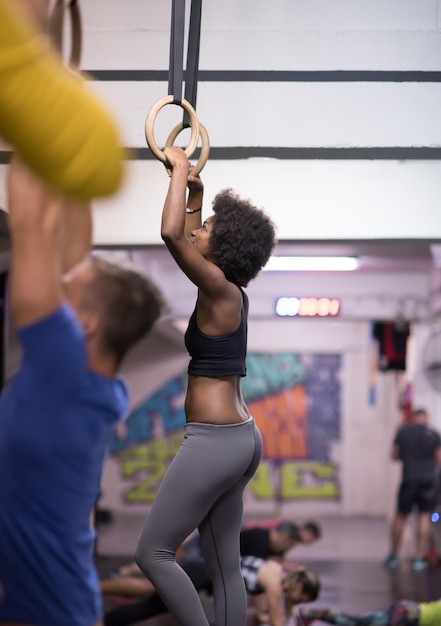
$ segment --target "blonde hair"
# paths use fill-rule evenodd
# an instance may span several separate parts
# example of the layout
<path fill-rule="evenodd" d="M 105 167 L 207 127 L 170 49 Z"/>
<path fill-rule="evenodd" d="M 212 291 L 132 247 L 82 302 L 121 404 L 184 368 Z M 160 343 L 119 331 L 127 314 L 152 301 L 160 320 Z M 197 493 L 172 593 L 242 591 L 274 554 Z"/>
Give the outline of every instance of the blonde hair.
<path fill-rule="evenodd" d="M 302 593 L 303 593 L 309 596 L 311 602 L 318 598 L 320 587 L 320 582 L 317 576 L 312 572 L 304 567 L 299 567 L 289 573 L 284 582 L 285 608 L 285 615 L 288 620 L 292 614 L 292 610 L 295 604 L 292 599 L 292 592 L 297 584 L 302 584 Z"/>

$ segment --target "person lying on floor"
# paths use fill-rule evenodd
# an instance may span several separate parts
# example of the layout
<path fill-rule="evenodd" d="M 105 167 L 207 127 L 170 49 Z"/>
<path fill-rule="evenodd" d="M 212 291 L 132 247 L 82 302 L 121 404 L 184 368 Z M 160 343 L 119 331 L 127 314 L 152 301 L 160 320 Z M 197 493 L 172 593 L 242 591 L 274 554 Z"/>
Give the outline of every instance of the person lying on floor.
<path fill-rule="evenodd" d="M 280 564 L 273 560 L 266 561 L 252 556 L 241 557 L 241 570 L 247 593 L 252 596 L 266 596 L 268 612 L 260 611 L 257 615 L 257 620 L 276 626 L 281 626 L 290 618 L 293 607 L 301 603 L 312 602 L 317 598 L 320 590 L 320 582 L 315 574 L 303 567 L 286 574 Z M 101 580 L 101 590 L 103 594 L 132 596 L 137 597 L 144 596 L 143 600 L 137 601 L 130 605 L 119 607 L 105 614 L 104 626 L 126 626 L 167 612 L 167 608 L 160 598 L 151 582 L 147 578 L 131 577 Z M 204 591 L 210 594 L 213 588 L 205 566 L 204 560 L 200 557 L 182 558 L 180 565 L 189 577 L 198 592 Z"/>
<path fill-rule="evenodd" d="M 393 604 L 385 610 L 365 613 L 361 615 L 352 615 L 333 608 L 329 609 L 311 608 L 299 609 L 297 616 L 297 626 L 309 626 L 316 621 L 341 626 L 441 626 L 441 599 L 434 602 L 422 603 L 406 600 L 402 600 Z"/>

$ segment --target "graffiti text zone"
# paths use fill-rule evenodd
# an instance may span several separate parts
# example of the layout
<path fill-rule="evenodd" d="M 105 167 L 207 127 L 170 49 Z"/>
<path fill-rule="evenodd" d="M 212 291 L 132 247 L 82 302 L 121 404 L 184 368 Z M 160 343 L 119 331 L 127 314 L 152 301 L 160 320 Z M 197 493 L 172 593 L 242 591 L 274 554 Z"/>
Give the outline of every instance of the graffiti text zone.
<path fill-rule="evenodd" d="M 338 469 L 331 463 L 319 461 L 293 461 L 280 462 L 262 461 L 248 488 L 255 498 L 259 500 L 281 499 L 285 501 L 318 499 L 323 500 L 338 500 L 340 496 L 338 480 Z M 124 480 L 132 483 L 124 492 L 124 500 L 128 503 L 152 503 L 155 498 L 159 485 L 170 463 L 182 442 L 182 432 L 118 453 Z"/>
<path fill-rule="evenodd" d="M 263 500 L 270 500 L 275 499 L 287 501 L 300 500 L 338 500 L 340 496 L 338 477 L 338 468 L 332 463 L 320 461 L 286 461 L 275 463 L 271 461 L 262 461 L 259 466 L 254 476 L 247 486 L 256 499 Z"/>
<path fill-rule="evenodd" d="M 124 501 L 131 503 L 152 503 L 155 497 L 160 483 L 171 461 L 176 454 L 183 440 L 183 430 L 171 435 L 146 443 L 118 453 L 118 458 L 121 464 L 121 470 L 124 481 L 132 481 L 132 486 L 124 492 Z"/>

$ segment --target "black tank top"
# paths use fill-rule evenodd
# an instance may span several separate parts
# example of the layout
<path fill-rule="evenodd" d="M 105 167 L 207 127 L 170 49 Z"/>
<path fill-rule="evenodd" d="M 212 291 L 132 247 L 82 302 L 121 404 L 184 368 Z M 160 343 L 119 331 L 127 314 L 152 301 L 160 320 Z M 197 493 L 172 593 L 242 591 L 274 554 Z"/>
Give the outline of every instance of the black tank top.
<path fill-rule="evenodd" d="M 242 303 L 241 320 L 239 327 L 232 333 L 219 336 L 210 336 L 201 332 L 197 326 L 196 317 L 196 307 L 191 316 L 185 336 L 185 345 L 191 358 L 188 368 L 188 373 L 197 376 L 220 377 L 234 375 L 246 376 L 246 370 L 245 362 L 247 346 L 247 317 L 244 302 Z M 242 298 L 244 298 L 244 293 L 241 288 Z"/>

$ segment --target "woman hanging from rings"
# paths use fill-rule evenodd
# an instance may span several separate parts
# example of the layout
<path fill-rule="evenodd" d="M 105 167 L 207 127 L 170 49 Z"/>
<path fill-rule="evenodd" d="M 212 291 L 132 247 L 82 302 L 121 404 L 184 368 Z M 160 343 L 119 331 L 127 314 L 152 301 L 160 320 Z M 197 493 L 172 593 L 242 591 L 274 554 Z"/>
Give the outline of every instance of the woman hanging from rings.
<path fill-rule="evenodd" d="M 213 206 L 214 214 L 201 223 L 203 187 L 200 179 L 189 175 L 190 165 L 183 149 L 168 146 L 164 151 L 171 177 L 162 217 L 161 235 L 177 264 L 198 289 L 197 301 L 185 337 L 185 343 L 191 358 L 188 369 L 188 385 L 185 403 L 186 419 L 185 440 L 163 479 L 140 538 L 136 552 L 137 563 L 155 587 L 170 611 L 182 626 L 209 626 L 198 595 L 189 578 L 175 560 L 176 550 L 195 528 L 199 529 L 203 554 L 213 586 L 217 626 L 244 626 L 246 617 L 246 593 L 240 568 L 239 539 L 243 508 L 243 490 L 258 466 L 261 454 L 261 437 L 241 395 L 240 380 L 245 374 L 248 301 L 243 289 L 258 273 L 268 260 L 275 243 L 274 225 L 265 214 L 227 189 L 216 196 Z M 189 189 L 188 203 L 186 199 L 187 184 Z"/>

